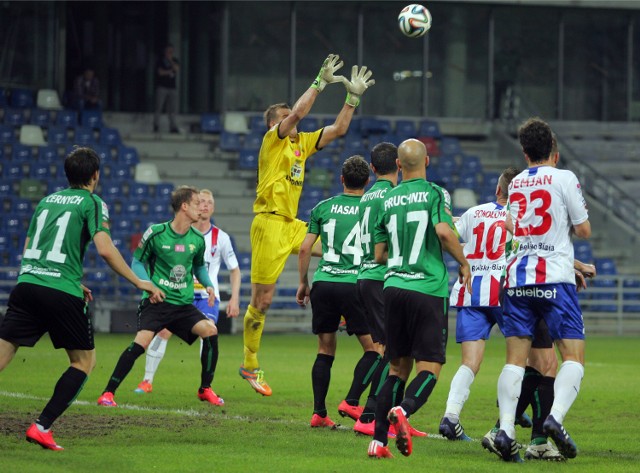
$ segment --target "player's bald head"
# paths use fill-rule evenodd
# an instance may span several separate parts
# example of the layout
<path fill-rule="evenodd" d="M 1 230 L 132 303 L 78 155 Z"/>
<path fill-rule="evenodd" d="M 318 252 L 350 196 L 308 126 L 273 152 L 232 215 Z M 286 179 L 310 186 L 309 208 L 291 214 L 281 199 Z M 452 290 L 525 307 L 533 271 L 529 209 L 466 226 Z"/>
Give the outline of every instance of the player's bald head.
<path fill-rule="evenodd" d="M 416 139 L 408 139 L 403 141 L 398 148 L 398 157 L 401 167 L 408 171 L 412 171 L 417 170 L 421 167 L 425 167 L 425 158 L 427 158 L 427 151 L 425 145 L 420 141 Z"/>

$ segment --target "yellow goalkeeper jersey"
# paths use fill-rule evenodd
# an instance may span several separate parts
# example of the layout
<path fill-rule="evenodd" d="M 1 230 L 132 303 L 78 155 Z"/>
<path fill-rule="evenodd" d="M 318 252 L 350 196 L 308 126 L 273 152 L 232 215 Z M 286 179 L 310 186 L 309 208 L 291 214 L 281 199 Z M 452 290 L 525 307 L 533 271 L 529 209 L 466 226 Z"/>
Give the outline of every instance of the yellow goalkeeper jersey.
<path fill-rule="evenodd" d="M 258 169 L 257 196 L 253 207 L 254 213 L 273 213 L 292 219 L 296 218 L 299 201 L 303 185 L 306 159 L 318 150 L 318 145 L 323 129 L 310 133 L 300 132 L 294 142 L 288 136 L 281 139 L 278 136 L 278 126 L 274 126 L 265 134 L 259 154 Z"/>

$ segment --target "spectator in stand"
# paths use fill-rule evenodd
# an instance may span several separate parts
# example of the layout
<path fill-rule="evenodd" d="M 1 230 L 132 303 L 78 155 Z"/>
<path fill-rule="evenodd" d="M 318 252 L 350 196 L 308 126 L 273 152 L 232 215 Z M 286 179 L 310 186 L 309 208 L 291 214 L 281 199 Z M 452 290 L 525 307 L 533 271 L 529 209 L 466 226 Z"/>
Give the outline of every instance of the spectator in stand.
<path fill-rule="evenodd" d="M 88 65 L 81 74 L 77 76 L 74 82 L 73 96 L 74 98 L 74 108 L 79 110 L 90 109 L 101 109 L 101 103 L 99 98 L 100 92 L 100 87 L 99 80 L 96 76 L 93 68 Z"/>
<path fill-rule="evenodd" d="M 170 130 L 171 133 L 179 133 L 175 118 L 178 107 L 178 100 L 176 84 L 176 79 L 179 69 L 179 62 L 174 56 L 174 48 L 172 44 L 168 44 L 163 48 L 163 53 L 158 60 L 156 66 L 155 112 L 154 117 L 153 128 L 154 132 L 158 132 L 159 128 L 159 118 L 163 109 L 166 109 L 169 118 Z"/>

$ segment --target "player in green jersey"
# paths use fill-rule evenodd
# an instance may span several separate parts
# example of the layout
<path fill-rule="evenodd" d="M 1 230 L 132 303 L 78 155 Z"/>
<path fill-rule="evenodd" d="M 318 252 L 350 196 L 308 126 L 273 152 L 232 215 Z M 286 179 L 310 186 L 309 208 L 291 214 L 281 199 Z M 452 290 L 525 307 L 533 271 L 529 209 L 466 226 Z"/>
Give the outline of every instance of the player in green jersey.
<path fill-rule="evenodd" d="M 387 142 L 382 142 L 374 146 L 371 151 L 371 169 L 376 177 L 376 181 L 360 200 L 360 217 L 361 241 L 363 253 L 362 262 L 359 270 L 357 285 L 359 298 L 363 306 L 374 344 L 375 349 L 383 358 L 373 375 L 369 394 L 362 414 L 354 426 L 354 431 L 367 435 L 373 435 L 377 393 L 388 373 L 388 360 L 385 356 L 385 349 L 383 287 L 386 265 L 375 262 L 375 247 L 372 236 L 384 197 L 388 191 L 397 185 L 398 176 L 397 155 L 397 146 Z"/>
<path fill-rule="evenodd" d="M 210 308 L 215 302 L 215 292 L 204 261 L 205 242 L 202 233 L 191 226 L 200 218 L 198 190 L 192 187 L 181 187 L 172 192 L 171 204 L 175 217 L 168 222 L 153 225 L 146 230 L 133 256 L 132 268 L 136 274 L 148 277 L 166 291 L 166 299 L 162 303 L 151 305 L 147 293 L 143 294 L 138 310 L 138 331 L 133 342 L 123 352 L 105 389 L 98 400 L 98 404 L 104 406 L 116 406 L 113 396 L 116 390 L 130 371 L 138 357 L 144 353 L 156 333 L 166 328 L 190 345 L 200 336 L 203 341 L 201 359 L 201 383 L 197 395 L 200 400 L 206 400 L 210 392 L 217 359 L 214 355 L 217 331 L 215 324 L 193 306 L 194 283 L 193 274 L 206 289 Z"/>
<path fill-rule="evenodd" d="M 426 402 L 434 387 L 445 359 L 448 326 L 447 319 L 448 275 L 442 254 L 443 248 L 453 256 L 460 265 L 460 276 L 470 292 L 470 268 L 452 228 L 449 193 L 426 180 L 426 168 L 430 162 L 424 144 L 414 138 L 403 142 L 398 149 L 398 163 L 403 175 L 402 183 L 387 192 L 374 234 L 375 258 L 378 263 L 387 263 L 384 288 L 385 326 L 390 364 L 389 375 L 379 392 L 376 409 L 376 424 L 374 440 L 370 443 L 368 453 L 370 457 L 391 457 L 386 441 L 390 421 L 396 429 L 396 444 L 402 454 L 408 457 L 412 450 L 411 434 L 407 419 Z M 416 376 L 408 386 L 402 400 L 397 398 L 411 371 L 415 360 Z"/>
<path fill-rule="evenodd" d="M 164 293 L 147 280 L 142 280 L 133 273 L 111 240 L 108 207 L 94 192 L 100 178 L 100 158 L 91 148 L 76 148 L 65 159 L 64 166 L 69 188 L 44 197 L 37 206 L 28 229 L 18 283 L 11 293 L 5 318 L 0 326 L 0 371 L 10 363 L 20 346 L 32 347 L 47 331 L 55 348 L 65 348 L 71 365 L 58 380 L 53 395 L 36 421 L 27 431 L 25 439 L 46 449 L 63 450 L 53 439 L 51 428 L 53 423 L 79 395 L 96 362 L 92 324 L 87 309 L 87 303 L 92 300 L 91 291 L 81 285 L 83 273 L 83 259 L 89 243 L 93 241 L 100 255 L 114 271 L 142 290 L 147 290 L 153 303 L 162 300 Z"/>
<path fill-rule="evenodd" d="M 375 350 L 362 306 L 357 297 L 356 281 L 362 256 L 360 239 L 359 208 L 360 199 L 369 180 L 369 169 L 365 160 L 357 155 L 349 158 L 343 163 L 341 179 L 344 189 L 343 193 L 318 203 L 311 212 L 308 232 L 300 248 L 298 264 L 300 282 L 296 297 L 298 304 L 305 306 L 311 299 L 312 309 L 312 332 L 318 335 L 319 342 L 318 353 L 312 369 L 312 382 L 314 398 L 314 409 L 311 421 L 311 427 L 335 427 L 335 423 L 328 417 L 325 401 L 329 387 L 331 368 L 335 357 L 337 341 L 336 337 L 341 315 L 345 318 L 349 335 L 356 335 L 365 353 L 355 367 L 353 380 L 348 393 L 338 407 L 340 415 L 358 419 L 363 409 L 359 404 L 359 399 L 368 385 L 381 357 Z M 321 241 L 322 255 L 313 279 L 313 290 L 309 288 L 308 271 L 313 246 L 319 235 Z"/>

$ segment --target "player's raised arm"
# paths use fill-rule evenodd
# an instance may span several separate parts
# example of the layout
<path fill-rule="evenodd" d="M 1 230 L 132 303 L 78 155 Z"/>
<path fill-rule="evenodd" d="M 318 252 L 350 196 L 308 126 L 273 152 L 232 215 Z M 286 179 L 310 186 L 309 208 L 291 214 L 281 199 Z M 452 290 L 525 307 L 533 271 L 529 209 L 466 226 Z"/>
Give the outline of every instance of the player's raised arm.
<path fill-rule="evenodd" d="M 352 73 L 350 81 L 343 77 L 342 78 L 347 91 L 347 95 L 344 106 L 333 124 L 324 128 L 318 147 L 322 148 L 337 138 L 346 134 L 356 107 L 359 105 L 362 94 L 370 87 L 375 84 L 375 80 L 371 79 L 372 71 L 368 70 L 366 66 L 352 66 Z"/>
<path fill-rule="evenodd" d="M 346 79 L 342 76 L 338 76 L 334 75 L 344 64 L 336 54 L 329 54 L 323 63 L 317 77 L 307 91 L 297 100 L 288 116 L 280 122 L 278 133 L 280 138 L 286 137 L 309 112 L 317 97 L 324 89 L 327 84 L 338 82 L 342 82 Z"/>

